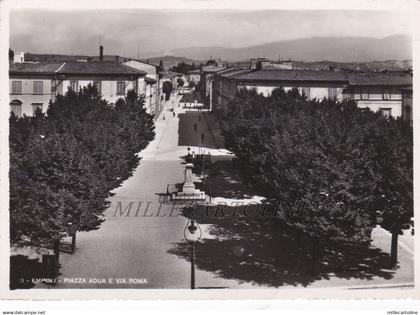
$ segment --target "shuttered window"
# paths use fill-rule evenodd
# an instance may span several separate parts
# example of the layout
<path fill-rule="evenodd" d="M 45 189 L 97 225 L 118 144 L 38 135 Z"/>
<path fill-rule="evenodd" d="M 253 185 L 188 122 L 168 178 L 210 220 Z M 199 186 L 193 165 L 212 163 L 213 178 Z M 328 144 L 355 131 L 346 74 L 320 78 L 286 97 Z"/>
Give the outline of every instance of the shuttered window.
<path fill-rule="evenodd" d="M 22 81 L 12 81 L 12 94 L 22 94 Z"/>
<path fill-rule="evenodd" d="M 303 95 L 307 98 L 305 99 L 310 99 L 310 88 L 308 87 L 303 87 L 302 90 L 302 95 Z"/>
<path fill-rule="evenodd" d="M 329 88 L 328 91 L 328 95 L 329 99 L 334 100 L 337 98 L 337 88 Z"/>
<path fill-rule="evenodd" d="M 99 81 L 95 81 L 93 84 L 95 88 L 98 92 L 101 92 L 101 82 Z"/>
<path fill-rule="evenodd" d="M 391 97 L 391 93 L 389 88 L 385 88 L 384 90 L 383 88 L 383 99 L 385 100 L 389 100 Z"/>
<path fill-rule="evenodd" d="M 43 81 L 34 81 L 33 84 L 33 94 L 43 94 Z"/>
<path fill-rule="evenodd" d="M 369 98 L 369 92 L 367 88 L 361 88 L 361 99 L 364 100 L 370 99 Z"/>
<path fill-rule="evenodd" d="M 78 81 L 70 81 L 70 89 L 76 92 L 78 92 Z"/>
<path fill-rule="evenodd" d="M 18 100 L 13 100 L 15 101 L 10 102 L 10 111 L 14 113 L 15 116 L 20 117 L 21 117 L 22 113 L 22 102 Z"/>
<path fill-rule="evenodd" d="M 43 108 L 43 104 L 41 103 L 32 103 L 33 115 L 34 115 L 37 110 L 40 110 L 42 113 Z"/>
<path fill-rule="evenodd" d="M 125 82 L 121 81 L 119 82 L 117 82 L 117 94 L 120 95 L 125 95 Z"/>

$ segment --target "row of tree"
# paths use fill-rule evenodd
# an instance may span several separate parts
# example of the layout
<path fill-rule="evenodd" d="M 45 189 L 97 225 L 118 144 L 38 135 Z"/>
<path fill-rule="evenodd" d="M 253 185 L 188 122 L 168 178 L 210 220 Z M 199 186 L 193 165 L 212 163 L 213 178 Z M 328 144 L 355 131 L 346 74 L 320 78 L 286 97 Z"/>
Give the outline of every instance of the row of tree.
<path fill-rule="evenodd" d="M 189 74 L 187 73 L 193 70 L 198 69 L 202 66 L 200 65 L 197 66 L 194 62 L 192 64 L 184 63 L 186 62 L 181 62 L 176 65 L 170 68 L 169 70 L 175 72 L 176 72 L 184 74 Z"/>
<path fill-rule="evenodd" d="M 304 203 L 304 211 L 298 215 L 292 213 L 282 218 L 286 223 L 312 239 L 317 253 L 323 244 L 338 242 L 364 243 L 370 241 L 370 232 L 377 223 L 377 217 L 393 236 L 391 258 L 393 266 L 397 261 L 397 240 L 403 226 L 413 215 L 413 140 L 412 125 L 399 119 L 386 118 L 380 113 L 358 108 L 354 102 L 325 100 L 321 101 L 309 101 L 295 89 L 287 92 L 278 88 L 267 98 L 253 91 L 241 90 L 222 114 L 222 122 L 227 148 L 234 152 L 246 178 L 262 195 L 289 204 Z"/>
<path fill-rule="evenodd" d="M 154 128 L 153 117 L 145 112 L 143 99 L 139 97 L 131 90 L 125 99 L 120 99 L 114 104 L 110 104 L 101 98 L 100 94 L 93 86 L 88 86 L 78 92 L 68 91 L 65 96 L 57 96 L 55 102 L 51 103 L 45 115 L 39 111 L 32 117 L 25 116 L 21 118 L 11 115 L 10 120 L 10 226 L 11 243 L 24 238 L 35 240 L 41 238 L 58 239 L 63 232 L 73 234 L 77 231 L 87 231 L 98 228 L 102 221 L 102 214 L 109 204 L 107 198 L 111 195 L 110 191 L 117 187 L 130 176 L 140 161 L 138 154 L 154 137 Z"/>

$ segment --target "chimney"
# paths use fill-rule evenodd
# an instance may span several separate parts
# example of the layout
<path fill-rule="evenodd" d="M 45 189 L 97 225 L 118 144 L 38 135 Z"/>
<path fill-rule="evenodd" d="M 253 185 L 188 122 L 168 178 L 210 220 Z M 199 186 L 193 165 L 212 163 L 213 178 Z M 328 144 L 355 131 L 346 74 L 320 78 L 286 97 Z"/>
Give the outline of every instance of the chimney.
<path fill-rule="evenodd" d="M 103 49 L 104 49 L 102 45 L 100 45 L 100 50 L 99 61 L 101 61 L 102 63 L 103 59 Z"/>

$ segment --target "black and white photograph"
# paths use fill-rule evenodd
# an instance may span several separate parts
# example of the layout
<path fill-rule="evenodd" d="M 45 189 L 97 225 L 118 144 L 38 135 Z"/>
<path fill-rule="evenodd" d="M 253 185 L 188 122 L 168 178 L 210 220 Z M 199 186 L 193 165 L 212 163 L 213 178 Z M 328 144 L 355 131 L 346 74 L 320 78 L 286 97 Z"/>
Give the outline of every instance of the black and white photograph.
<path fill-rule="evenodd" d="M 398 10 L 385 7 L 325 8 L 244 6 L 211 8 L 212 1 L 184 0 L 178 8 L 168 2 L 167 7 L 115 6 L 28 6 L 8 4 L 7 45 L 2 47 L 8 83 L 3 81 L 2 120 L 4 133 L 2 189 L 5 224 L 1 236 L 9 254 L 1 257 L 0 265 L 7 266 L 7 292 L 24 296 L 45 292 L 74 292 L 89 299 L 88 288 L 100 293 L 115 289 L 134 289 L 140 294 L 151 289 L 176 289 L 186 295 L 192 292 L 226 294 L 250 290 L 288 292 L 334 292 L 369 296 L 384 291 L 415 295 L 414 135 L 413 76 L 417 1 L 400 1 Z"/>

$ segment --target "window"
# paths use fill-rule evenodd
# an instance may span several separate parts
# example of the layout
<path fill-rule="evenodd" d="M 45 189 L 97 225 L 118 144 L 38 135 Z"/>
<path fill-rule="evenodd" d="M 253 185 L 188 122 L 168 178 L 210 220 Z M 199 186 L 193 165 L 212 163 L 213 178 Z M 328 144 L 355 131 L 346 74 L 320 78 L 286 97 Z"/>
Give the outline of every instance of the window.
<path fill-rule="evenodd" d="M 22 103 L 21 101 L 17 100 L 13 100 L 13 101 L 9 103 L 10 107 L 10 112 L 13 112 L 15 116 L 20 117 L 21 117 Z"/>
<path fill-rule="evenodd" d="M 70 81 L 70 89 L 76 92 L 78 92 L 79 88 L 78 87 L 78 81 Z"/>
<path fill-rule="evenodd" d="M 125 82 L 119 81 L 121 82 L 117 82 L 117 95 L 125 95 Z"/>
<path fill-rule="evenodd" d="M 34 81 L 33 84 L 33 94 L 43 94 L 43 81 Z"/>
<path fill-rule="evenodd" d="M 328 91 L 328 95 L 329 99 L 335 100 L 337 97 L 337 89 L 335 88 L 329 88 Z"/>
<path fill-rule="evenodd" d="M 389 100 L 391 98 L 391 94 L 390 89 L 386 88 L 387 89 L 383 89 L 383 99 L 385 100 Z"/>
<path fill-rule="evenodd" d="M 95 81 L 93 84 L 93 85 L 98 92 L 101 92 L 101 82 L 99 81 Z"/>
<path fill-rule="evenodd" d="M 43 104 L 41 103 L 32 103 L 33 115 L 35 114 L 38 109 L 42 112 L 43 108 Z"/>
<path fill-rule="evenodd" d="M 380 111 L 382 115 L 386 118 L 387 118 L 391 117 L 392 113 L 392 109 L 390 108 L 380 108 Z"/>
<path fill-rule="evenodd" d="M 307 98 L 305 99 L 310 99 L 310 88 L 308 87 L 303 87 L 302 90 L 302 95 L 303 95 Z"/>
<path fill-rule="evenodd" d="M 364 100 L 369 99 L 369 92 L 367 88 L 361 88 L 360 95 L 361 99 Z"/>
<path fill-rule="evenodd" d="M 22 81 L 12 81 L 12 94 L 22 94 Z"/>

